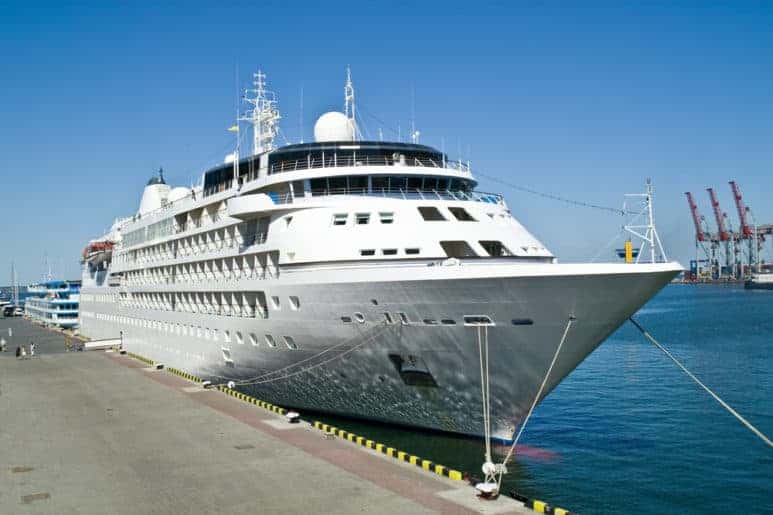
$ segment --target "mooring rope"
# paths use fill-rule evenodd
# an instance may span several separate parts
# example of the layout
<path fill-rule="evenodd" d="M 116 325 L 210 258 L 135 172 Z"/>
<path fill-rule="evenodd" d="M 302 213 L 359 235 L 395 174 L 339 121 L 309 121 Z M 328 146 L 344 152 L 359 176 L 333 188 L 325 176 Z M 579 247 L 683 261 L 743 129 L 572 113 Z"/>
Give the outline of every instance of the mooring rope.
<path fill-rule="evenodd" d="M 574 316 L 570 316 L 560 341 L 557 347 L 550 364 L 544 377 L 541 385 L 519 430 L 499 469 L 498 485 L 498 489 L 501 488 L 501 484 L 506 465 L 513 455 L 517 444 L 522 434 L 545 387 L 548 379 L 556 362 L 562 347 L 568 335 L 570 329 L 576 319 Z"/>
<path fill-rule="evenodd" d="M 695 382 L 708 393 L 724 408 L 757 436 L 765 443 L 769 446 L 773 447 L 773 442 L 763 433 L 742 416 L 695 376 L 676 358 L 662 345 L 649 334 L 633 317 L 629 317 L 629 321 L 642 333 L 644 337 L 658 348 L 681 369 Z"/>
<path fill-rule="evenodd" d="M 481 384 L 483 415 L 485 454 L 484 458 L 486 464 L 491 463 L 491 441 L 490 418 L 490 391 L 489 372 L 488 343 L 487 326 L 478 326 L 477 331 Z M 491 473 L 486 472 L 487 476 Z"/>
<path fill-rule="evenodd" d="M 346 355 L 371 342 L 382 332 L 389 327 L 387 324 L 376 326 L 379 330 L 372 333 L 368 338 L 346 350 L 330 358 L 300 370 L 294 371 L 282 376 L 266 379 L 262 379 L 257 378 L 249 380 L 244 380 L 235 382 L 236 385 L 253 385 L 270 383 L 275 381 L 284 380 L 297 375 L 308 372 L 341 358 Z M 325 352 L 321 352 L 315 356 L 317 357 Z M 298 362 L 291 366 L 297 366 Z M 284 369 L 291 368 L 289 366 Z M 335 347 L 340 347 L 340 344 Z M 270 374 L 265 374 L 264 377 Z"/>

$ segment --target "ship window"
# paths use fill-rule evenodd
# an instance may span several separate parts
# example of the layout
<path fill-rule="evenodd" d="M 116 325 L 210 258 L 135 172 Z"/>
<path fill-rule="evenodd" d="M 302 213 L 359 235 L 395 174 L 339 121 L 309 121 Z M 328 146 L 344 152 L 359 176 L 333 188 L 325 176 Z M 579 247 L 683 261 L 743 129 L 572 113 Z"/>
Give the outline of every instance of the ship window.
<path fill-rule="evenodd" d="M 276 343 L 272 335 L 266 333 L 265 338 L 266 343 L 269 347 L 274 348 L 276 347 Z"/>
<path fill-rule="evenodd" d="M 226 343 L 230 343 L 231 341 L 230 331 L 226 330 L 224 332 L 224 340 Z"/>
<path fill-rule="evenodd" d="M 212 338 L 215 342 L 216 341 L 218 340 L 218 330 L 213 328 L 212 331 Z"/>
<path fill-rule="evenodd" d="M 454 215 L 457 220 L 462 221 L 476 221 L 476 219 L 469 214 L 464 208 L 460 207 L 449 207 L 449 211 Z"/>
<path fill-rule="evenodd" d="M 442 319 L 441 322 L 441 324 L 446 325 L 454 325 L 456 324 L 455 320 L 451 319 Z"/>
<path fill-rule="evenodd" d="M 512 321 L 511 321 L 513 325 L 533 325 L 534 323 L 532 319 L 524 318 L 520 318 L 522 319 L 512 319 Z"/>
<path fill-rule="evenodd" d="M 483 248 L 490 256 L 495 257 L 512 256 L 512 253 L 499 241 L 478 241 Z"/>
<path fill-rule="evenodd" d="M 491 326 L 495 325 L 491 318 L 485 315 L 464 315 L 464 321 L 465 325 L 478 326 L 484 325 Z"/>
<path fill-rule="evenodd" d="M 243 337 L 241 332 L 236 332 L 236 342 L 241 345 L 242 344 L 244 343 Z"/>
<path fill-rule="evenodd" d="M 343 213 L 345 214 L 334 214 L 333 217 L 333 225 L 336 226 L 341 226 L 346 225 L 348 216 L 348 214 Z"/>
<path fill-rule="evenodd" d="M 416 255 L 420 253 L 420 249 L 418 248 L 406 248 L 405 251 L 406 255 Z"/>
<path fill-rule="evenodd" d="M 209 328 L 205 328 L 205 332 L 204 333 L 205 339 L 210 339 L 210 330 Z"/>
<path fill-rule="evenodd" d="M 201 338 L 202 336 L 202 329 L 199 325 L 197 328 L 197 333 L 196 333 L 198 338 Z"/>
<path fill-rule="evenodd" d="M 425 221 L 445 221 L 446 219 L 440 212 L 436 207 L 426 206 L 417 208 Z"/>
<path fill-rule="evenodd" d="M 361 256 L 371 256 L 375 255 L 375 249 L 361 249 L 360 252 Z"/>
<path fill-rule="evenodd" d="M 278 310 L 281 309 L 280 300 L 278 296 L 273 296 L 271 297 L 274 308 Z"/>
<path fill-rule="evenodd" d="M 253 333 L 249 333 L 249 338 L 251 345 L 256 346 L 258 346 L 258 341 L 256 335 Z"/>
<path fill-rule="evenodd" d="M 392 212 L 380 212 L 379 214 L 380 218 L 380 222 L 383 224 L 392 224 L 394 220 L 394 213 Z"/>
<path fill-rule="evenodd" d="M 352 322 L 352 318 L 348 316 L 342 316 L 341 319 L 343 323 L 350 323 Z"/>
<path fill-rule="evenodd" d="M 384 315 L 385 322 L 388 324 L 393 324 L 394 322 L 394 321 L 390 313 L 389 312 L 385 312 Z"/>
<path fill-rule="evenodd" d="M 423 320 L 424 324 L 429 325 L 436 325 L 438 324 L 437 320 L 429 318 Z"/>
<path fill-rule="evenodd" d="M 291 309 L 296 310 L 300 309 L 300 302 L 298 297 L 296 296 L 290 296 L 289 298 Z"/>
<path fill-rule="evenodd" d="M 440 244 L 448 257 L 453 257 L 457 258 L 464 257 L 476 257 L 477 255 L 466 241 L 441 241 Z"/>
<path fill-rule="evenodd" d="M 355 220 L 357 225 L 361 225 L 368 224 L 370 219 L 370 214 L 368 213 L 357 213 L 355 216 Z"/>
<path fill-rule="evenodd" d="M 354 313 L 354 317 L 359 323 L 363 323 L 365 322 L 365 318 L 363 314 L 359 312 L 355 312 L 357 313 Z"/>
<path fill-rule="evenodd" d="M 382 254 L 385 255 L 396 255 L 397 253 L 397 249 L 382 249 Z"/>
<path fill-rule="evenodd" d="M 284 341 L 287 347 L 294 350 L 298 349 L 297 345 L 292 337 L 288 336 L 283 336 Z"/>
<path fill-rule="evenodd" d="M 409 325 L 410 323 L 410 321 L 406 313 L 402 312 L 399 312 L 398 314 L 400 318 L 401 324 L 405 325 Z"/>

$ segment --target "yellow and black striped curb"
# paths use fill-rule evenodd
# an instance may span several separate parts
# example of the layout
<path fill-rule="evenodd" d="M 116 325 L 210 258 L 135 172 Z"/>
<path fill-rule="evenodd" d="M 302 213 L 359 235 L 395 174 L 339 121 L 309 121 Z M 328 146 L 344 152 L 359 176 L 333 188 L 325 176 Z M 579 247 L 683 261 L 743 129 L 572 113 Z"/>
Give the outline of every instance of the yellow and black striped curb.
<path fill-rule="evenodd" d="M 221 385 L 217 385 L 219 390 L 227 394 L 236 398 L 274 412 L 278 414 L 284 415 L 288 412 L 283 408 L 258 399 L 237 391 Z"/>
<path fill-rule="evenodd" d="M 439 475 L 447 477 L 453 480 L 462 480 L 463 476 L 462 472 L 432 462 L 396 449 L 366 438 L 318 421 L 314 421 L 313 426 L 323 432 L 337 436 L 342 439 L 352 442 L 408 463 L 412 464 Z"/>
<path fill-rule="evenodd" d="M 524 506 L 538 513 L 543 513 L 549 515 L 574 515 L 574 513 L 568 510 L 558 507 L 552 507 L 549 503 L 535 499 L 530 499 L 515 492 L 510 492 L 509 496 L 523 503 Z"/>
<path fill-rule="evenodd" d="M 166 367 L 166 370 L 172 373 L 191 381 L 199 383 L 203 382 L 203 380 L 197 376 L 189 373 L 182 370 L 171 367 Z"/>
<path fill-rule="evenodd" d="M 155 362 L 152 360 L 143 356 L 131 352 L 127 352 L 127 356 L 128 355 L 133 358 L 141 361 L 151 366 L 155 366 Z"/>

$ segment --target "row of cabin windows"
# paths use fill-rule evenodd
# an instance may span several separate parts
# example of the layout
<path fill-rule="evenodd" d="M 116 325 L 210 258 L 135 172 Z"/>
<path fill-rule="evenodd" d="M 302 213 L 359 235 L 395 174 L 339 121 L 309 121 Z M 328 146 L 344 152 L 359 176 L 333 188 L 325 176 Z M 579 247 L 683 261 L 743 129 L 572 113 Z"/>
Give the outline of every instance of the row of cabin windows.
<path fill-rule="evenodd" d="M 355 213 L 354 219 L 355 225 L 365 225 L 370 223 L 371 213 Z M 333 215 L 332 224 L 335 226 L 342 226 L 347 224 L 349 215 L 346 213 L 338 213 Z M 378 212 L 380 224 L 392 224 L 394 221 L 394 212 Z"/>
<path fill-rule="evenodd" d="M 487 315 L 465 315 L 463 318 L 464 325 L 472 325 L 476 326 L 483 325 L 496 325 L 492 318 Z M 422 318 L 423 324 L 432 326 L 439 325 L 444 325 L 448 326 L 457 324 L 456 320 L 449 318 L 441 318 L 440 320 L 433 318 Z M 355 321 L 362 324 L 366 322 L 366 318 L 364 314 L 360 312 L 356 312 L 351 316 L 341 316 L 341 321 L 346 324 L 352 323 Z M 405 312 L 397 312 L 401 325 L 411 325 L 413 323 Z M 512 319 L 512 325 L 532 325 L 533 321 L 530 319 Z M 383 322 L 390 325 L 396 323 L 390 312 L 383 312 Z"/>
<path fill-rule="evenodd" d="M 447 257 L 461 258 L 468 257 L 478 257 L 478 255 L 472 247 L 465 241 L 460 240 L 458 241 L 441 241 L 440 244 Z M 479 243 L 489 257 L 505 257 L 514 255 L 499 241 L 480 240 Z M 380 255 L 387 256 L 393 256 L 398 254 L 398 249 L 392 248 L 382 249 Z M 360 255 L 365 257 L 376 256 L 376 249 L 360 249 Z M 404 248 L 405 255 L 416 255 L 420 254 L 420 248 Z"/>
<path fill-rule="evenodd" d="M 355 175 L 351 176 L 323 177 L 308 180 L 312 196 L 339 193 L 395 193 L 413 191 L 434 192 L 470 192 L 473 188 L 472 183 L 468 180 L 444 177 L 418 176 Z"/>

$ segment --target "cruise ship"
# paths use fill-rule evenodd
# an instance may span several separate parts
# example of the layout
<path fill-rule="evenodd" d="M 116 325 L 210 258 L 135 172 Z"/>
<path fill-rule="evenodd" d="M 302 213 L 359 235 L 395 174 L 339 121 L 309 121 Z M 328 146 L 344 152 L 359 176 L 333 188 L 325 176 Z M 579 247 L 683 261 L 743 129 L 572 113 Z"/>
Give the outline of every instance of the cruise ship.
<path fill-rule="evenodd" d="M 265 74 L 256 73 L 250 109 L 231 130 L 252 135 L 252 151 L 243 158 L 238 149 L 221 164 L 205 172 L 197 187 L 171 187 L 160 172 L 147 182 L 136 213 L 116 221 L 109 232 L 91 241 L 84 251 L 80 322 L 82 333 L 94 339 L 122 337 L 126 349 L 221 384 L 229 382 L 259 398 L 283 406 L 430 429 L 510 441 L 538 393 L 543 398 L 617 328 L 682 269 L 677 263 L 564 264 L 517 220 L 501 194 L 481 192 L 468 163 L 450 160 L 444 152 L 417 142 L 364 141 L 358 128 L 351 77 L 346 78 L 343 112 L 328 112 L 315 121 L 315 142 L 275 146 L 280 116 L 276 97 L 266 88 Z M 540 389 L 552 361 L 555 366 Z"/>
<path fill-rule="evenodd" d="M 56 326 L 66 329 L 75 329 L 78 324 L 79 300 L 81 281 L 49 280 L 45 282 L 28 286 L 27 291 L 28 296 L 25 300 L 25 316 L 47 325 Z"/>

